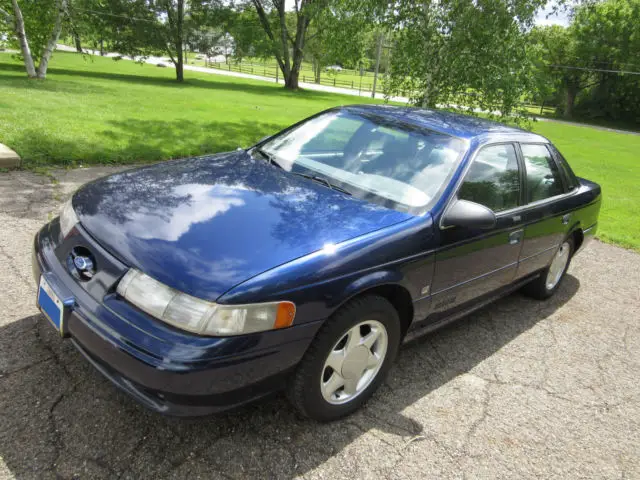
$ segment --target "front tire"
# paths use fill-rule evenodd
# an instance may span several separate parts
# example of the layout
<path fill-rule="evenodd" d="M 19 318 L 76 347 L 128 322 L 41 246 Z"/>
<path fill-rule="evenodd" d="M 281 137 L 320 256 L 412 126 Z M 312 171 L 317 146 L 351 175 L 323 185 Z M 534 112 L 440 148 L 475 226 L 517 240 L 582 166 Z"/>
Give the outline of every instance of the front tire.
<path fill-rule="evenodd" d="M 323 422 L 335 420 L 351 414 L 363 405 L 373 394 L 384 380 L 397 354 L 401 338 L 400 320 L 397 311 L 384 297 L 368 295 L 350 301 L 338 310 L 323 326 L 306 353 L 298 367 L 288 390 L 288 397 L 297 410 L 305 416 Z"/>
<path fill-rule="evenodd" d="M 554 256 L 549 266 L 543 271 L 539 277 L 523 287 L 523 291 L 526 295 L 539 300 L 545 300 L 551 297 L 558 289 L 569 267 L 574 251 L 574 241 L 572 236 L 568 236 L 559 247 Z"/>

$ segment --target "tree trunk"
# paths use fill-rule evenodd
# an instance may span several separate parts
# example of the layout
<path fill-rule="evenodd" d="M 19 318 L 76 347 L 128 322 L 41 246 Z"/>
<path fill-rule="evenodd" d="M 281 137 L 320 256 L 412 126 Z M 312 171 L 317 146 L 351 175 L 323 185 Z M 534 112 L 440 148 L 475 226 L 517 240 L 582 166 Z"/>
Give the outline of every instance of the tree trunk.
<path fill-rule="evenodd" d="M 304 55 L 303 51 L 306 33 L 307 28 L 310 20 L 305 16 L 301 14 L 298 14 L 296 32 L 293 48 L 293 63 L 288 77 L 285 76 L 285 88 L 294 90 L 299 88 L 299 74 Z"/>
<path fill-rule="evenodd" d="M 104 56 L 104 40 L 102 39 L 100 39 L 100 56 Z"/>
<path fill-rule="evenodd" d="M 260 0 L 252 0 L 259 18 L 261 24 L 271 43 L 274 55 L 278 64 L 280 71 L 282 71 L 286 86 L 290 71 L 289 56 L 286 29 L 286 22 L 284 22 L 284 2 L 282 2 L 278 11 L 279 12 L 281 25 L 284 29 L 280 41 L 283 48 L 283 52 L 280 52 L 277 46 L 276 38 L 271 28 L 267 14 Z M 276 83 L 278 83 L 278 70 L 276 70 Z"/>
<path fill-rule="evenodd" d="M 283 51 L 283 67 L 282 71 L 285 82 L 285 88 L 296 89 L 298 88 L 297 75 L 294 82 L 291 78 L 292 72 L 288 40 L 288 30 L 286 24 L 285 11 L 284 6 L 285 2 L 283 0 L 278 11 L 280 22 L 281 44 Z"/>
<path fill-rule="evenodd" d="M 169 34 L 169 40 L 170 46 L 174 49 L 173 53 L 169 47 L 167 51 L 175 67 L 176 79 L 179 83 L 184 81 L 184 34 L 183 30 L 184 22 L 184 0 L 177 0 L 177 10 L 174 18 L 174 13 L 171 7 L 167 7 L 167 17 L 170 29 Z"/>
<path fill-rule="evenodd" d="M 183 82 L 184 80 L 184 67 L 183 56 L 182 51 L 179 51 L 177 57 L 175 65 L 176 76 L 176 80 L 179 82 Z"/>
<path fill-rule="evenodd" d="M 48 42 L 41 57 L 37 73 L 37 77 L 41 79 L 45 79 L 48 66 L 48 63 L 52 54 L 55 49 L 60 33 L 62 25 L 62 19 L 63 15 L 66 10 L 66 0 L 58 0 L 58 10 L 56 16 L 55 23 Z"/>
<path fill-rule="evenodd" d="M 12 3 L 14 11 L 14 19 L 15 33 L 19 40 L 21 51 L 23 57 L 26 70 L 29 78 L 35 78 L 37 75 L 28 42 L 25 30 L 24 21 L 21 10 L 16 0 L 12 0 Z"/>
<path fill-rule="evenodd" d="M 577 89 L 571 85 L 567 87 L 566 96 L 566 102 L 564 112 L 564 118 L 571 118 L 573 115 L 573 109 L 575 101 L 577 94 Z"/>
<path fill-rule="evenodd" d="M 295 75 L 293 71 L 294 70 L 290 71 L 288 76 L 285 77 L 285 88 L 292 90 L 297 90 L 299 87 L 299 72 L 296 72 Z"/>
<path fill-rule="evenodd" d="M 83 53 L 80 36 L 79 35 L 75 29 L 74 29 L 73 33 L 72 33 L 77 53 Z"/>
<path fill-rule="evenodd" d="M 314 80 L 316 84 L 320 84 L 321 70 L 320 62 L 318 61 L 316 57 L 313 57 L 312 62 L 313 69 L 314 75 Z"/>

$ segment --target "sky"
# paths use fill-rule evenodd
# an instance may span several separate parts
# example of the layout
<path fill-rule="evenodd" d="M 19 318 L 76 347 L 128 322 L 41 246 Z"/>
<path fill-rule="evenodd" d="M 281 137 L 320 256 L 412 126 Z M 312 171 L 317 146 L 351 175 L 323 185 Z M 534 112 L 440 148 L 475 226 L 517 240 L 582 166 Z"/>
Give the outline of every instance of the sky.
<path fill-rule="evenodd" d="M 568 26 L 569 22 L 569 12 L 565 10 L 557 12 L 556 14 L 550 15 L 552 10 L 550 2 L 544 9 L 540 10 L 536 16 L 535 21 L 536 25 L 557 25 Z"/>

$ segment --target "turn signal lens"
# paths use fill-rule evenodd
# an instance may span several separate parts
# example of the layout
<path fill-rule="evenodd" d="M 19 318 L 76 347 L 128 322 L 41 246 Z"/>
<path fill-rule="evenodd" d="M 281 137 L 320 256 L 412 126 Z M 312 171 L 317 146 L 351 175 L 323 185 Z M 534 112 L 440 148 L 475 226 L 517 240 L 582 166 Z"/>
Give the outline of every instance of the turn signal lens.
<path fill-rule="evenodd" d="M 295 315 L 295 305 L 290 302 L 280 302 L 277 309 L 276 320 L 273 326 L 274 329 L 285 328 L 290 326 L 293 322 Z"/>

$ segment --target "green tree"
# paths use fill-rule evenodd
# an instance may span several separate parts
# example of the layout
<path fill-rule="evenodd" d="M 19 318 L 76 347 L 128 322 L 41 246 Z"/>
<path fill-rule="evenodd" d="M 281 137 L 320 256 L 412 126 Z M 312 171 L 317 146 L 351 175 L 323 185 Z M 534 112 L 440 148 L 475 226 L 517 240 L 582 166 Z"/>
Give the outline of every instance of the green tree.
<path fill-rule="evenodd" d="M 383 13 L 385 23 L 394 31 L 395 45 L 392 55 L 388 92 L 408 95 L 414 103 L 427 107 L 442 105 L 457 107 L 464 105 L 470 112 L 479 109 L 495 113 L 500 116 L 511 115 L 516 111 L 521 97 L 529 88 L 529 65 L 525 49 L 525 30 L 531 26 L 536 10 L 546 2 L 542 0 L 447 0 L 435 1 L 426 0 L 419 2 L 399 2 L 385 3 Z"/>
<path fill-rule="evenodd" d="M 532 91 L 537 100 L 545 100 L 550 97 L 554 97 L 565 117 L 570 118 L 573 114 L 573 110 L 576 98 L 579 93 L 593 84 L 593 75 L 589 69 L 590 65 L 590 60 L 578 56 L 577 51 L 578 45 L 571 29 L 563 26 L 554 25 L 552 26 L 536 27 L 529 33 L 528 54 L 532 67 Z M 565 68 L 570 66 L 575 68 Z"/>
<path fill-rule="evenodd" d="M 533 67 L 535 92 L 540 99 L 554 96 L 558 99 L 559 113 L 570 119 L 578 109 L 581 116 L 636 120 L 640 117 L 640 76 L 620 72 L 626 71 L 638 71 L 640 67 L 640 0 L 608 0 L 596 3 L 587 3 L 577 6 L 573 12 L 571 24 L 567 27 L 551 26 L 534 28 L 529 34 L 528 55 Z"/>
<path fill-rule="evenodd" d="M 224 9 L 220 0 L 106 0 L 95 2 L 85 20 L 92 23 L 89 29 L 100 39 L 108 40 L 112 48 L 123 55 L 142 58 L 152 55 L 167 55 L 175 67 L 177 81 L 182 82 L 184 78 L 184 54 L 187 43 L 202 35 L 206 27 L 215 27 L 218 21 L 222 22 L 221 16 Z"/>
<path fill-rule="evenodd" d="M 620 73 L 626 71 L 640 71 L 640 0 L 606 0 L 598 3 L 587 3 L 576 8 L 570 30 L 576 44 L 575 57 L 582 65 L 587 64 L 592 70 L 593 86 L 581 98 L 575 109 L 581 109 L 581 115 L 586 116 L 640 121 L 640 76 Z"/>
<path fill-rule="evenodd" d="M 319 14 L 316 22 L 310 28 L 303 55 L 312 63 L 316 83 L 320 82 L 321 71 L 326 65 L 334 64 L 358 66 L 362 64 L 366 54 L 369 38 L 374 26 L 360 11 L 351 9 L 349 3 L 336 3 L 329 9 L 324 10 Z"/>
<path fill-rule="evenodd" d="M 285 0 L 252 0 L 261 25 L 269 40 L 272 52 L 275 57 L 279 67 L 282 72 L 285 83 L 285 88 L 297 90 L 300 69 L 302 64 L 305 44 L 308 28 L 312 21 L 328 3 L 324 1 L 304 0 L 294 0 L 294 14 L 293 21 L 287 22 L 287 14 L 285 6 Z"/>
<path fill-rule="evenodd" d="M 8 28 L 12 40 L 18 44 L 28 78 L 45 79 L 49 61 L 54 50 L 60 34 L 67 7 L 67 0 L 34 0 L 30 1 L 6 0 L 0 0 L 0 19 Z"/>
<path fill-rule="evenodd" d="M 246 57 L 254 57 L 264 59 L 272 58 L 274 54 L 272 43 L 266 34 L 260 23 L 260 19 L 253 5 L 240 5 L 238 9 L 233 12 L 228 21 L 227 30 L 234 40 L 234 56 L 237 60 L 241 60 Z M 274 18 L 269 18 L 269 24 L 274 23 Z M 269 16 L 273 17 L 272 11 Z"/>

